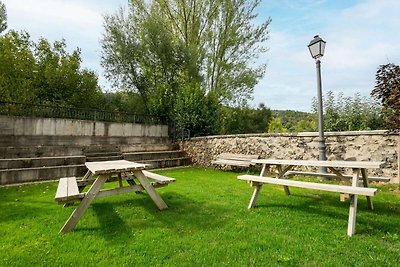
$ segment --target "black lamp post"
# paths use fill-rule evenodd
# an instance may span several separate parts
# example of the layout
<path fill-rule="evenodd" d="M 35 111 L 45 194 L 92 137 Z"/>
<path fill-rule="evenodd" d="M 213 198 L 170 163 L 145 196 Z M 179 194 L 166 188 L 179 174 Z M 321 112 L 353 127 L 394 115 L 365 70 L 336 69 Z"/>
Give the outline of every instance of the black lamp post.
<path fill-rule="evenodd" d="M 318 111 L 319 145 L 319 160 L 326 160 L 326 149 L 324 133 L 323 111 L 322 94 L 321 70 L 321 63 L 320 59 L 324 54 L 325 46 L 326 42 L 317 35 L 313 39 L 308 46 L 310 52 L 312 57 L 316 60 L 317 78 L 318 100 Z M 326 173 L 326 167 L 321 167 L 319 172 Z"/>

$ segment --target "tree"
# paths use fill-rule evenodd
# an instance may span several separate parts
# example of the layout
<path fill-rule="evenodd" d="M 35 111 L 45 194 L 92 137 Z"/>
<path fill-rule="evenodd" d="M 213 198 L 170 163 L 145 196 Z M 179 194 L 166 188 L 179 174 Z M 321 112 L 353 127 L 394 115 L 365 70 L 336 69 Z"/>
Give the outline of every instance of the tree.
<path fill-rule="evenodd" d="M 0 77 L 0 91 L 2 100 L 29 103 L 54 104 L 65 105 L 73 107 L 89 107 L 93 108 L 102 106 L 103 100 L 103 95 L 98 85 L 96 73 L 81 68 L 80 50 L 78 48 L 70 54 L 66 52 L 66 47 L 65 40 L 57 41 L 52 44 L 42 37 L 37 44 L 30 40 L 29 34 L 25 32 L 8 31 L 5 35 L 0 37 Z"/>
<path fill-rule="evenodd" d="M 378 70 L 376 74 L 376 83 L 375 87 L 371 93 L 371 95 L 375 97 L 380 102 L 384 112 L 386 125 L 387 129 L 393 132 L 398 132 L 400 135 L 400 67 L 392 63 L 388 63 L 390 64 L 381 65 Z M 399 135 L 398 150 L 398 179 L 400 183 L 400 137 Z"/>
<path fill-rule="evenodd" d="M 264 65 L 256 66 L 254 62 L 259 53 L 266 50 L 263 43 L 267 38 L 269 20 L 256 28 L 252 23 L 256 16 L 254 10 L 260 1 L 235 1 L 209 0 L 205 1 L 191 0 L 186 1 L 168 0 L 147 1 L 141 0 L 131 0 L 128 12 L 121 10 L 116 14 L 105 16 L 105 33 L 102 40 L 102 64 L 106 71 L 106 77 L 112 81 L 115 87 L 128 89 L 140 94 L 146 109 L 149 113 L 167 115 L 173 118 L 184 114 L 175 114 L 183 108 L 176 108 L 176 101 L 181 101 L 178 96 L 197 89 L 196 96 L 202 95 L 215 100 L 219 103 L 243 103 L 250 98 L 253 88 L 265 69 Z"/>
<path fill-rule="evenodd" d="M 218 104 L 215 98 L 212 94 L 205 95 L 205 92 L 193 86 L 186 86 L 177 97 L 176 102 L 174 107 L 175 111 L 175 115 L 174 120 L 180 128 L 189 129 L 192 136 L 196 136 L 216 134 L 218 133 Z"/>
<path fill-rule="evenodd" d="M 183 45 L 170 32 L 165 29 L 165 24 L 162 17 L 157 14 L 156 10 L 149 10 L 150 14 L 143 8 L 144 3 L 140 1 L 131 1 L 129 14 L 125 14 L 123 10 L 112 16 L 105 16 L 105 33 L 102 42 L 103 51 L 102 60 L 102 64 L 106 71 L 106 77 L 113 82 L 114 87 L 121 88 L 138 93 L 141 97 L 146 113 L 169 115 L 174 111 L 173 102 L 178 90 L 184 86 L 193 77 L 187 76 L 183 67 L 185 60 L 185 53 Z"/>
<path fill-rule="evenodd" d="M 311 117 L 307 118 L 309 119 L 302 119 L 300 120 L 296 123 L 294 131 L 297 132 L 313 132 L 317 130 L 317 122 L 315 118 Z"/>
<path fill-rule="evenodd" d="M 288 132 L 288 129 L 283 126 L 280 118 L 274 118 L 269 125 L 268 132 L 273 133 L 283 133 Z"/>
<path fill-rule="evenodd" d="M 270 122 L 272 118 L 272 114 L 271 110 L 267 108 L 262 102 L 258 108 L 240 107 L 229 107 L 225 106 L 221 109 L 219 118 L 220 130 L 220 134 L 229 134 L 252 133 L 263 133 L 267 131 Z"/>
<path fill-rule="evenodd" d="M 3 101 L 13 101 L 31 103 L 36 103 L 36 89 L 34 85 L 34 82 L 36 74 L 35 58 L 32 51 L 33 47 L 33 43 L 29 38 L 29 34 L 23 32 L 20 34 L 14 31 L 9 31 L 8 33 L 0 37 L 0 96 Z"/>
<path fill-rule="evenodd" d="M 249 99 L 258 80 L 264 75 L 265 65 L 256 66 L 254 62 L 258 55 L 266 51 L 265 42 L 268 37 L 268 26 L 271 20 L 269 19 L 260 25 L 256 27 L 254 21 L 257 16 L 254 11 L 259 4 L 260 0 L 210 0 L 206 1 L 190 0 L 186 1 L 168 0 L 156 1 L 157 9 L 167 18 L 168 28 L 173 30 L 175 36 L 182 40 L 191 55 L 191 59 L 202 75 L 206 92 L 213 92 L 221 103 L 227 104 L 238 103 L 244 103 Z"/>
<path fill-rule="evenodd" d="M 383 119 L 381 109 L 377 103 L 370 98 L 362 97 L 358 92 L 352 97 L 344 97 L 343 93 L 339 93 L 336 97 L 332 91 L 328 91 L 325 97 L 323 97 L 324 107 L 324 127 L 326 131 L 349 131 L 370 130 L 383 129 Z M 313 103 L 313 110 L 316 115 L 317 109 L 316 101 L 314 98 Z"/>
<path fill-rule="evenodd" d="M 311 129 L 313 121 L 316 121 L 316 117 L 312 114 L 305 112 L 290 110 L 274 110 L 272 115 L 276 118 L 280 118 L 282 126 L 285 128 L 290 132 L 314 131 L 316 130 L 316 126 L 314 130 Z M 308 124 L 308 126 L 305 125 Z"/>
<path fill-rule="evenodd" d="M 400 67 L 392 63 L 388 63 L 390 64 L 381 65 L 378 70 L 376 74 L 376 84 L 374 88 L 371 93 L 380 103 L 382 107 L 384 112 L 386 125 L 389 130 L 396 131 L 400 132 Z"/>
<path fill-rule="evenodd" d="M 5 4 L 0 1 L 0 33 L 2 33 L 5 29 L 6 31 L 7 25 L 7 15 L 6 8 Z"/>

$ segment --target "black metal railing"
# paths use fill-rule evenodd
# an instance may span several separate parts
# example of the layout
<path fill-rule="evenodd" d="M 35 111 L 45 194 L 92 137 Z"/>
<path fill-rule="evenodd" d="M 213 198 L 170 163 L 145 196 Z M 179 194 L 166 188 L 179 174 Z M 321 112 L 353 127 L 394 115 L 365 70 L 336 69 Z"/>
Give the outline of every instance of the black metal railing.
<path fill-rule="evenodd" d="M 172 140 L 174 143 L 176 142 L 190 139 L 190 130 L 177 125 L 175 121 L 170 121 L 168 129 L 169 129 L 169 135 Z"/>
<path fill-rule="evenodd" d="M 142 114 L 133 114 L 121 112 L 112 112 L 103 110 L 99 110 L 67 107 L 52 105 L 32 104 L 13 102 L 0 101 L 0 115 L 34 117 L 57 118 L 62 118 L 84 120 L 112 122 L 125 122 L 130 123 L 153 124 L 162 124 L 169 125 L 168 118 L 164 116 L 157 116 Z"/>

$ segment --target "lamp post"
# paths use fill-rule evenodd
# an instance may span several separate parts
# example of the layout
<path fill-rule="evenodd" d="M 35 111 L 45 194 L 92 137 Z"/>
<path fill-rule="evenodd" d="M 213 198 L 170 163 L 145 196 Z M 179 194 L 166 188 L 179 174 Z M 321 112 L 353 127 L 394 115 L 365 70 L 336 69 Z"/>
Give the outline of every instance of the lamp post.
<path fill-rule="evenodd" d="M 312 57 L 316 60 L 317 79 L 318 101 L 318 119 L 319 141 L 319 160 L 326 160 L 326 149 L 324 133 L 323 111 L 322 94 L 321 70 L 321 63 L 320 59 L 324 54 L 325 46 L 326 42 L 321 38 L 317 34 L 313 39 L 308 46 L 310 52 Z M 320 172 L 326 173 L 326 167 L 320 167 Z"/>

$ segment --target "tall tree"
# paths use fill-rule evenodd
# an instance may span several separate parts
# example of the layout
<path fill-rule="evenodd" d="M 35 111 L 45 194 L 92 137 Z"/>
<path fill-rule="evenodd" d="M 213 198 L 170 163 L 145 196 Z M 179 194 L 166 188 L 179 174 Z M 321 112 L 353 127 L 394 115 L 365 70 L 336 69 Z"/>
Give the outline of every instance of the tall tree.
<path fill-rule="evenodd" d="M 254 87 L 264 73 L 266 66 L 262 64 L 257 66 L 254 62 L 261 53 L 267 51 L 265 43 L 268 37 L 268 26 L 271 20 L 269 19 L 260 25 L 255 25 L 256 15 L 255 11 L 261 0 L 188 0 L 184 1 L 172 0 L 160 0 L 155 2 L 159 5 L 160 12 L 166 16 L 168 23 L 168 28 L 173 30 L 174 34 L 182 40 L 191 53 L 191 58 L 199 70 L 204 80 L 204 85 L 207 92 L 213 92 L 222 103 L 228 104 L 246 102 L 251 96 Z"/>
<path fill-rule="evenodd" d="M 103 49 L 102 64 L 105 68 L 107 77 L 117 86 L 128 87 L 140 93 L 149 110 L 151 99 L 155 96 L 160 100 L 157 90 L 161 90 L 163 96 L 168 95 L 175 95 L 177 91 L 191 83 L 207 94 L 212 93 L 220 103 L 242 103 L 250 98 L 255 85 L 264 73 L 265 65 L 256 65 L 255 61 L 259 54 L 266 51 L 265 41 L 268 37 L 268 30 L 269 20 L 258 26 L 254 26 L 256 16 L 255 9 L 259 4 L 259 0 L 250 1 L 240 0 L 207 0 L 203 1 L 195 0 L 180 1 L 176 0 L 155 0 L 151 1 L 137 0 L 131 0 L 128 12 L 121 10 L 116 14 L 105 17 L 105 33 L 102 41 Z"/>
<path fill-rule="evenodd" d="M 0 1 L 0 33 L 2 33 L 7 27 L 7 15 L 6 8 L 5 4 Z"/>

